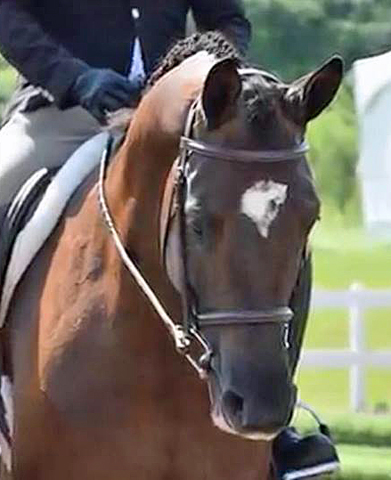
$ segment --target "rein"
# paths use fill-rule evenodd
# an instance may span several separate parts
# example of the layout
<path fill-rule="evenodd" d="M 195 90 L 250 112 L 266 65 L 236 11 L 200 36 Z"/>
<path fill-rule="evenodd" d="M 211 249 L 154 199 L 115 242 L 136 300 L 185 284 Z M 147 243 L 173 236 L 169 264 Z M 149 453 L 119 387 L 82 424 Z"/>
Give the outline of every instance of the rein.
<path fill-rule="evenodd" d="M 98 184 L 99 204 L 104 221 L 109 231 L 122 261 L 165 325 L 174 340 L 177 351 L 186 358 L 202 379 L 207 378 L 213 353 L 212 349 L 200 332 L 198 328 L 207 327 L 219 327 L 237 325 L 250 325 L 275 323 L 285 325 L 285 346 L 290 347 L 287 340 L 289 322 L 293 316 L 292 310 L 288 307 L 278 307 L 260 310 L 234 310 L 200 313 L 196 311 L 193 292 L 189 280 L 187 271 L 186 234 L 186 219 L 184 209 L 187 179 L 185 172 L 186 164 L 193 153 L 198 153 L 215 160 L 222 160 L 240 162 L 268 162 L 287 161 L 301 158 L 308 150 L 308 145 L 304 142 L 290 149 L 255 151 L 230 149 L 212 145 L 190 138 L 194 118 L 199 99 L 192 104 L 188 114 L 185 130 L 180 142 L 178 163 L 177 167 L 176 192 L 178 203 L 183 282 L 181 294 L 183 315 L 182 324 L 174 322 L 145 278 L 128 253 L 116 228 L 108 206 L 104 186 L 109 161 L 113 146 L 113 137 L 109 136 L 107 144 L 101 159 Z M 203 350 L 203 354 L 195 360 L 189 351 L 194 339 Z"/>
<path fill-rule="evenodd" d="M 156 295 L 126 250 L 114 222 L 108 206 L 104 186 L 104 182 L 106 178 L 107 169 L 113 147 L 114 137 L 109 135 L 106 147 L 101 158 L 98 185 L 99 203 L 101 212 L 105 223 L 111 235 L 118 253 L 124 264 L 163 322 L 174 340 L 177 351 L 183 354 L 202 379 L 204 375 L 204 370 L 200 367 L 198 362 L 193 359 L 189 353 L 190 344 L 190 340 L 183 327 L 173 321 Z M 207 346 L 202 337 L 198 335 L 198 332 L 191 332 L 206 350 Z"/>

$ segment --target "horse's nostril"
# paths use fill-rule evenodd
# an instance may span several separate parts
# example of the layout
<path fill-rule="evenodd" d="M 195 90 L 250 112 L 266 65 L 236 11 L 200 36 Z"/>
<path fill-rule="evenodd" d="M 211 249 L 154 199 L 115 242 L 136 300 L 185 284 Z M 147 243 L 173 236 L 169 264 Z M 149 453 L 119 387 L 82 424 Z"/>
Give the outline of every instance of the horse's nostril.
<path fill-rule="evenodd" d="M 224 393 L 222 401 L 225 412 L 229 417 L 234 424 L 241 423 L 243 412 L 244 401 L 242 397 L 234 392 L 229 390 Z"/>

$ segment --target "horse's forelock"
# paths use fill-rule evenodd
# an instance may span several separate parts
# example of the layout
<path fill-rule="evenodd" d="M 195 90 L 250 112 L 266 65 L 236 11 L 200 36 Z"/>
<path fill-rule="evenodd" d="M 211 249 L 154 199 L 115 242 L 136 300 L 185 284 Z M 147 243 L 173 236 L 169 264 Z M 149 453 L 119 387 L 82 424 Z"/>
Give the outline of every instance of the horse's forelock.
<path fill-rule="evenodd" d="M 248 120 L 250 124 L 262 124 L 275 111 L 275 101 L 280 99 L 284 91 L 285 85 L 277 79 L 271 79 L 259 72 L 258 74 L 255 72 L 244 79 L 243 86 L 243 98 L 246 110 L 247 121 Z"/>

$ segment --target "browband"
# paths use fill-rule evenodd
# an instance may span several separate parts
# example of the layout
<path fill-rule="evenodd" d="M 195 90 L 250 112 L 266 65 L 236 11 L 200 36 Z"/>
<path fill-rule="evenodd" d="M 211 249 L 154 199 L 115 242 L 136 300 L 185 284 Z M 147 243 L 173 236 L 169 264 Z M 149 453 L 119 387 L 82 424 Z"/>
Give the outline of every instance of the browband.
<path fill-rule="evenodd" d="M 308 144 L 304 141 L 300 144 L 294 147 L 287 149 L 265 150 L 256 151 L 250 150 L 232 149 L 215 145 L 207 144 L 201 141 L 182 136 L 180 143 L 180 149 L 189 153 L 198 153 L 208 157 L 223 160 L 239 162 L 274 162 L 285 161 L 298 158 L 304 155 L 309 149 Z"/>

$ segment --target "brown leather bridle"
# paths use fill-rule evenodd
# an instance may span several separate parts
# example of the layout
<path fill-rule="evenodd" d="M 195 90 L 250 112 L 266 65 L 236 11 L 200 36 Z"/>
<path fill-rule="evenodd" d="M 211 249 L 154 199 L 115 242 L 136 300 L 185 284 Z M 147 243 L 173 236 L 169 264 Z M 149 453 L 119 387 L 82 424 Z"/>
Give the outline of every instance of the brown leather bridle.
<path fill-rule="evenodd" d="M 190 138 L 195 114 L 199 104 L 199 99 L 193 103 L 189 111 L 184 134 L 181 139 L 179 156 L 174 166 L 176 177 L 174 187 L 169 194 L 165 194 L 166 202 L 170 201 L 170 207 L 162 210 L 164 215 L 169 215 L 169 219 L 161 217 L 161 226 L 164 230 L 160 233 L 163 260 L 165 265 L 165 247 L 170 227 L 178 216 L 180 244 L 180 255 L 182 267 L 182 287 L 180 293 L 182 297 L 185 330 L 189 331 L 191 327 L 235 325 L 267 323 L 288 323 L 293 315 L 291 309 L 285 306 L 259 310 L 231 310 L 200 313 L 196 312 L 193 290 L 189 281 L 187 254 L 185 201 L 187 180 L 186 175 L 186 166 L 191 156 L 195 154 L 214 160 L 253 163 L 277 162 L 288 161 L 301 158 L 308 150 L 308 145 L 304 142 L 290 149 L 255 151 L 233 149 L 212 145 Z"/>
<path fill-rule="evenodd" d="M 180 295 L 182 300 L 183 314 L 182 324 L 175 323 L 168 314 L 142 274 L 127 252 L 116 229 L 106 201 L 104 189 L 104 181 L 114 139 L 110 138 L 101 161 L 99 181 L 99 201 L 103 217 L 110 231 L 121 259 L 162 320 L 175 340 L 177 350 L 183 354 L 203 379 L 207 377 L 213 350 L 201 333 L 202 328 L 278 323 L 285 325 L 285 347 L 289 348 L 287 337 L 289 323 L 294 314 L 288 306 L 280 306 L 258 310 L 220 310 L 201 313 L 197 311 L 194 293 L 189 280 L 187 254 L 185 201 L 187 185 L 186 166 L 192 155 L 196 154 L 218 161 L 247 162 L 283 162 L 300 159 L 308 150 L 307 144 L 303 142 L 289 149 L 255 151 L 232 149 L 208 144 L 191 138 L 195 114 L 200 103 L 198 98 L 190 108 L 187 119 L 184 134 L 180 140 L 179 155 L 170 174 L 175 176 L 175 182 L 167 181 L 160 217 L 160 245 L 164 266 L 166 262 L 166 241 L 174 222 L 178 222 L 180 243 L 181 277 Z M 191 340 L 196 340 L 203 350 L 202 355 L 194 360 L 190 353 Z"/>

